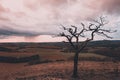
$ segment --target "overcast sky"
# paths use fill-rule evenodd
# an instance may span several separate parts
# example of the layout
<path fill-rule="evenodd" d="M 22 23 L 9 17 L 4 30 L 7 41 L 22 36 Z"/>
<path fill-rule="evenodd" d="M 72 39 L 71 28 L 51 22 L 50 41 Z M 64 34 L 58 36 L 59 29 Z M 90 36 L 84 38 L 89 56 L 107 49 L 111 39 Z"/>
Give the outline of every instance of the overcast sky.
<path fill-rule="evenodd" d="M 114 39 L 120 39 L 120 0 L 0 0 L 0 42 L 48 42 L 61 41 L 65 39 L 61 38 L 54 38 L 50 36 L 53 35 L 59 32 L 60 30 L 60 24 L 67 25 L 79 25 L 81 21 L 85 21 L 90 19 L 93 18 L 93 19 L 102 15 L 107 16 L 107 18 L 109 21 L 108 27 L 113 29 L 117 29 L 118 31 L 110 36 L 114 36 Z"/>

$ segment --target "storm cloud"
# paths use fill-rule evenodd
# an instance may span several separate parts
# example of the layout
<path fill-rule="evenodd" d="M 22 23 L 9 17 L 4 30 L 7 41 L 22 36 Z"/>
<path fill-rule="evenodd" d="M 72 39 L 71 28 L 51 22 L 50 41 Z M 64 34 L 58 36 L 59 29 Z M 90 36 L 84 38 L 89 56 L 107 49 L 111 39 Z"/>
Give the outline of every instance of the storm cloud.
<path fill-rule="evenodd" d="M 5 28 L 0 28 L 0 38 L 5 38 L 9 36 L 20 36 L 29 37 L 41 35 L 39 34 L 34 32 L 22 31 L 17 30 L 7 27 L 3 27 Z"/>
<path fill-rule="evenodd" d="M 102 9 L 107 12 L 111 14 L 119 14 L 120 12 L 120 0 L 103 0 Z"/>
<path fill-rule="evenodd" d="M 55 34 L 59 32 L 60 24 L 67 25 L 75 24 L 76 25 L 80 24 L 80 22 L 86 20 L 90 18 L 95 18 L 101 15 L 105 15 L 108 16 L 111 22 L 109 23 L 115 24 L 120 22 L 120 0 L 10 0 L 0 0 L 0 35 L 3 36 L 24 36 L 22 37 L 30 36 L 47 35 L 51 35 Z M 9 26 L 7 28 L 3 27 L 5 26 Z M 116 25 L 108 25 L 111 26 L 116 26 Z M 116 23 L 113 23 L 114 22 Z"/>

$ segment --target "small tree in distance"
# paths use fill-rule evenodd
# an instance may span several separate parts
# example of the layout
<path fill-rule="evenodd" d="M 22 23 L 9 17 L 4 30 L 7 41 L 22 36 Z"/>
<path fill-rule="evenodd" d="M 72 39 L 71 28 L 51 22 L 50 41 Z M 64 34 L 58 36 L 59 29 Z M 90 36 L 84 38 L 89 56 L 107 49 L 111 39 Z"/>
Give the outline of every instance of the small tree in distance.
<path fill-rule="evenodd" d="M 80 30 L 79 31 L 78 27 L 71 25 L 69 28 L 62 25 L 63 29 L 63 33 L 62 31 L 59 35 L 60 37 L 64 37 L 67 38 L 68 42 L 74 50 L 74 60 L 73 73 L 72 77 L 75 78 L 79 77 L 78 76 L 78 60 L 79 52 L 80 54 L 82 50 L 87 46 L 88 42 L 92 41 L 93 39 L 94 41 L 95 35 L 95 34 L 107 37 L 108 38 L 113 38 L 109 36 L 108 37 L 107 33 L 112 33 L 116 31 L 108 30 L 103 28 L 107 23 L 104 17 L 100 17 L 98 20 L 94 20 L 93 23 L 88 23 L 90 24 L 86 27 L 84 23 L 81 23 L 82 29 Z M 85 34 L 86 32 L 90 32 L 88 33 L 89 37 L 88 38 Z M 81 42 L 80 43 L 81 38 L 85 38 L 85 40 Z"/>

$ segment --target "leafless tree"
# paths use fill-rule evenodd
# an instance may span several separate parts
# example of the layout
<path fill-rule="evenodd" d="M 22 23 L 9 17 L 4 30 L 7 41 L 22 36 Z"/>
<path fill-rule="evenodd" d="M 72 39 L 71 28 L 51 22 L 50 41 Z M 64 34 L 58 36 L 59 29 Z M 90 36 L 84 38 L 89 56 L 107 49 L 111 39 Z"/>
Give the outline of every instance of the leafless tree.
<path fill-rule="evenodd" d="M 62 37 L 63 37 L 67 38 L 68 42 L 74 50 L 75 54 L 74 55 L 74 62 L 73 73 L 72 77 L 75 78 L 79 77 L 78 76 L 78 57 L 80 52 L 81 54 L 81 51 L 85 48 L 88 43 L 89 42 L 93 40 L 94 40 L 96 34 L 99 35 L 104 36 L 108 38 L 112 38 L 112 37 L 108 36 L 107 32 L 108 33 L 116 32 L 112 30 L 108 30 L 103 28 L 108 22 L 106 22 L 105 17 L 101 17 L 97 20 L 93 20 L 93 22 L 89 23 L 88 26 L 84 26 L 86 25 L 83 23 L 81 23 L 82 29 L 80 30 L 79 31 L 78 27 L 71 25 L 69 28 L 62 25 L 63 30 L 64 31 L 60 33 L 59 36 Z M 84 34 L 87 32 L 89 32 L 89 37 L 88 37 Z M 85 40 L 81 42 L 80 42 L 82 37 L 86 39 Z"/>

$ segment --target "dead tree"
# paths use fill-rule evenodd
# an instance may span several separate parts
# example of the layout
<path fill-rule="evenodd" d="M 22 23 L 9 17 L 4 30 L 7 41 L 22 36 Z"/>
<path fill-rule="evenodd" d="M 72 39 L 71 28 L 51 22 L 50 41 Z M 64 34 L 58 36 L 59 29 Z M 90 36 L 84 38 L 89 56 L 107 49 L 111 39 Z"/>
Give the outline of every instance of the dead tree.
<path fill-rule="evenodd" d="M 67 38 L 68 42 L 74 50 L 75 54 L 74 55 L 74 62 L 73 73 L 72 77 L 75 78 L 79 77 L 78 76 L 78 57 L 80 52 L 81 54 L 81 51 L 85 48 L 88 43 L 89 42 L 93 40 L 94 40 L 96 34 L 99 35 L 104 36 L 108 38 L 113 38 L 109 36 L 108 37 L 107 33 L 111 33 L 116 31 L 107 30 L 103 28 L 107 23 L 104 17 L 100 17 L 99 20 L 94 20 L 93 23 L 89 23 L 88 27 L 87 25 L 86 27 L 84 23 L 81 23 L 82 28 L 83 29 L 79 30 L 78 27 L 71 25 L 69 28 L 62 25 L 64 31 L 59 34 L 59 36 Z M 89 37 L 88 37 L 84 34 L 87 32 L 89 32 Z M 86 39 L 85 40 L 81 42 L 80 42 L 82 37 Z M 64 32 L 66 31 L 67 33 Z"/>

